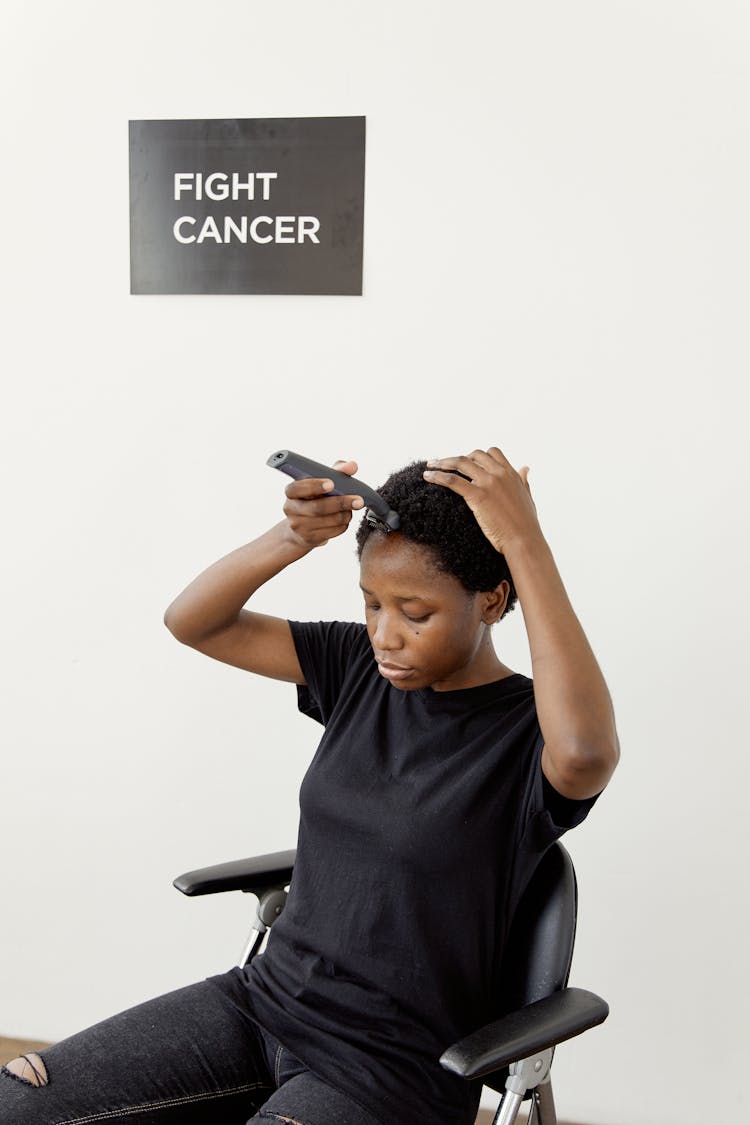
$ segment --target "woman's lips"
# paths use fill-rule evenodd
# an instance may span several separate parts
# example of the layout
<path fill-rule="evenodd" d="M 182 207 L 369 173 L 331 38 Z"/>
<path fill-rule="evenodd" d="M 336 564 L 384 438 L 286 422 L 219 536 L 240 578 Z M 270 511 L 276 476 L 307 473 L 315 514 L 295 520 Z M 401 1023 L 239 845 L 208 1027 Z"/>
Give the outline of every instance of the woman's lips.
<path fill-rule="evenodd" d="M 378 668 L 381 675 L 390 680 L 401 680 L 412 674 L 413 669 L 389 664 L 386 662 L 378 662 Z"/>

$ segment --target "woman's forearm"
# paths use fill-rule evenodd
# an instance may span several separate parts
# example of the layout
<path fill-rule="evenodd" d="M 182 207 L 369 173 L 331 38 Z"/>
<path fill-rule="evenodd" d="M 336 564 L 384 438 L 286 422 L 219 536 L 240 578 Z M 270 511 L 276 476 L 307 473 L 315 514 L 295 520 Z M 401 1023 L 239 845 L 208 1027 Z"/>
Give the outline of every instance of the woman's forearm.
<path fill-rule="evenodd" d="M 242 608 L 259 588 L 290 564 L 305 556 L 313 547 L 299 544 L 290 534 L 288 524 L 285 519 L 253 541 L 223 557 L 196 577 L 171 604 L 164 614 L 165 624 L 177 639 L 187 644 L 198 642 L 215 632 L 222 630 L 236 620 Z"/>
<path fill-rule="evenodd" d="M 603 786 L 617 763 L 619 749 L 611 697 L 597 661 L 570 602 L 550 548 L 541 534 L 506 545 L 506 555 L 523 614 L 530 647 L 537 712 L 547 752 L 560 776 L 571 780 L 590 773 L 595 785 L 601 778 Z"/>
<path fill-rule="evenodd" d="M 288 622 L 285 618 L 244 611 L 244 606 L 257 590 L 286 567 L 347 530 L 354 509 L 363 506 L 359 495 L 333 495 L 333 481 L 323 478 L 305 478 L 293 481 L 285 488 L 284 519 L 258 538 L 221 559 L 198 576 L 170 605 L 164 616 L 165 624 L 179 641 L 225 663 L 259 674 L 300 684 L 305 682 Z M 356 462 L 336 462 L 340 471 L 350 476 L 357 468 Z"/>

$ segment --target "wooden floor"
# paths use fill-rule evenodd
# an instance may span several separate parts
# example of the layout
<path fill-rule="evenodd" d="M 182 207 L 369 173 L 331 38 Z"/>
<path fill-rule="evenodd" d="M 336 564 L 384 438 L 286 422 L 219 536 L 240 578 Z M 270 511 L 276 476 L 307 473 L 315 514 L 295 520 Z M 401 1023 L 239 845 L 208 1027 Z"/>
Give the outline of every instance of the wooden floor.
<path fill-rule="evenodd" d="M 476 1120 L 475 1125 L 491 1125 L 494 1117 L 494 1112 L 490 1110 L 480 1110 Z M 527 1115 L 525 1109 L 521 1108 L 516 1119 L 516 1125 L 524 1125 L 527 1121 Z M 564 1123 L 559 1124 L 564 1125 Z"/>
<path fill-rule="evenodd" d="M 40 1051 L 51 1044 L 42 1041 L 15 1039 L 0 1036 L 0 1066 L 23 1053 L 36 1050 Z M 491 1125 L 494 1114 L 491 1110 L 481 1110 L 474 1125 Z M 522 1125 L 526 1120 L 526 1113 L 522 1110 L 517 1119 L 518 1125 Z M 566 1125 L 562 1121 L 559 1125 Z"/>
<path fill-rule="evenodd" d="M 51 1045 L 47 1042 L 32 1040 L 13 1039 L 0 1036 L 0 1066 L 21 1054 L 29 1051 L 40 1050 Z"/>

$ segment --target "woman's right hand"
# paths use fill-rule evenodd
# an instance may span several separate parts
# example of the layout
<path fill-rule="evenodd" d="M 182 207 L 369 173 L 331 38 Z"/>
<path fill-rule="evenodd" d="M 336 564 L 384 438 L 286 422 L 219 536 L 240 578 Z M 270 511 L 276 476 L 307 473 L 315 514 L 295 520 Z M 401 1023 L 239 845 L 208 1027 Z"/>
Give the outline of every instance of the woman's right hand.
<path fill-rule="evenodd" d="M 324 545 L 331 539 L 343 533 L 351 522 L 353 510 L 364 508 L 363 498 L 355 495 L 332 496 L 327 495 L 334 486 L 332 481 L 325 478 L 307 478 L 293 481 L 285 488 L 286 500 L 283 508 L 290 536 L 295 543 L 308 549 Z M 333 466 L 338 471 L 352 477 L 359 467 L 355 461 L 336 461 Z"/>

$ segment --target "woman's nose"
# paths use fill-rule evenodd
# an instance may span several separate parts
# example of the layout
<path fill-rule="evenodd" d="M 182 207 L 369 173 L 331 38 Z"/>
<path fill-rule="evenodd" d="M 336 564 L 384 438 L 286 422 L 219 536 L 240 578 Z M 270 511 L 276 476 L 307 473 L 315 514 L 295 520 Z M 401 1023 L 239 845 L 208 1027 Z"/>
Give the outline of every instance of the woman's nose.
<path fill-rule="evenodd" d="M 374 648 L 379 651 L 393 651 L 399 649 L 403 643 L 398 625 L 392 616 L 381 611 L 373 638 Z"/>

